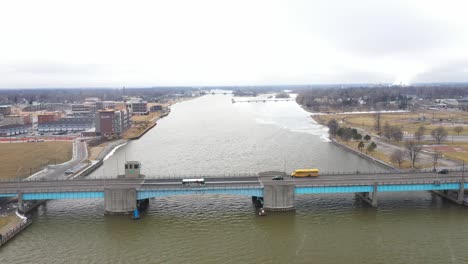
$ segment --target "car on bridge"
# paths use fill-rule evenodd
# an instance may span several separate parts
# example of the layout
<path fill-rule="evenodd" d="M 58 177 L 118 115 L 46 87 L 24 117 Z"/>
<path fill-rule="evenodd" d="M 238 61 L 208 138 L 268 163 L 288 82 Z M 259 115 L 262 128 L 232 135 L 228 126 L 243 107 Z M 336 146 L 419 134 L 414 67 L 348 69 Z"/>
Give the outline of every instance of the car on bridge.
<path fill-rule="evenodd" d="M 184 179 L 183 178 L 182 183 L 184 186 L 191 185 L 203 185 L 205 184 L 205 180 L 202 178 L 198 179 Z"/>
<path fill-rule="evenodd" d="M 449 172 L 449 170 L 447 169 L 440 169 L 442 170 L 438 170 L 437 173 L 440 174 L 448 174 Z"/>
<path fill-rule="evenodd" d="M 277 175 L 279 176 L 275 176 L 271 179 L 274 180 L 284 180 L 283 176 Z"/>

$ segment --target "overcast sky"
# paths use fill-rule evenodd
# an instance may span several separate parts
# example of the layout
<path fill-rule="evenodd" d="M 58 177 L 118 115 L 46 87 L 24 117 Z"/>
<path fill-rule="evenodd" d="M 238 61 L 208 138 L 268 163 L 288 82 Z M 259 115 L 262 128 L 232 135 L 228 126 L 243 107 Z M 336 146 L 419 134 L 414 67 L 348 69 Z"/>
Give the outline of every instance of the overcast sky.
<path fill-rule="evenodd" d="M 468 81 L 468 1 L 396 0 L 383 1 L 375 0 L 269 1 L 241 0 L 225 1 L 219 0 L 115 1 L 81 0 L 77 1 L 49 0 L 16 0 L 0 2 L 0 87 L 66 87 L 105 86 L 112 87 L 186 85 L 190 86 L 215 85 L 321 84 L 326 83 L 392 83 Z"/>

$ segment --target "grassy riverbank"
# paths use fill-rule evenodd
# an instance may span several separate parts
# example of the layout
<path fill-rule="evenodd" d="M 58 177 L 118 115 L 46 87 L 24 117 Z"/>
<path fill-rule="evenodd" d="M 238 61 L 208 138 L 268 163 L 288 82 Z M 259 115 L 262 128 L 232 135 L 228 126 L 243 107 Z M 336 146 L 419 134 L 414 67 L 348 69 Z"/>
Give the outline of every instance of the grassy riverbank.
<path fill-rule="evenodd" d="M 161 117 L 162 116 L 166 114 L 168 112 L 162 111 L 159 111 L 155 112 L 151 112 L 147 115 L 137 116 L 133 116 L 132 119 L 132 123 L 133 121 L 132 127 L 123 133 L 122 138 L 125 139 L 131 139 L 140 137 L 145 131 L 146 130 L 154 125 Z"/>
<path fill-rule="evenodd" d="M 10 212 L 10 213 L 4 216 L 0 216 L 0 234 L 5 234 L 20 223 L 22 221 L 21 220 L 14 212 Z"/>
<path fill-rule="evenodd" d="M 468 112 L 456 111 L 434 111 L 423 110 L 416 112 L 410 112 L 404 113 L 400 112 L 392 113 L 381 113 L 381 127 L 387 122 L 393 126 L 398 126 L 405 132 L 412 135 L 420 126 L 424 126 L 426 128 L 425 135 L 430 138 L 430 132 L 437 127 L 442 126 L 446 129 L 449 135 L 457 136 L 459 134 L 453 129 L 457 126 L 461 126 L 465 128 L 460 132 L 459 136 L 468 136 L 468 125 L 464 126 L 468 123 Z M 321 124 L 326 124 L 329 120 L 334 119 L 348 126 L 356 128 L 360 128 L 374 134 L 375 118 L 375 114 L 369 113 L 343 114 L 337 114 L 326 114 L 314 116 L 314 119 Z"/>
<path fill-rule="evenodd" d="M 421 126 L 425 126 L 424 138 L 419 143 L 422 147 L 422 151 L 419 155 L 415 164 L 415 168 L 431 168 L 434 166 L 433 161 L 433 154 L 436 150 L 442 157 L 438 159 L 437 166 L 448 167 L 459 165 L 459 160 L 463 160 L 468 161 L 468 142 L 463 142 L 463 137 L 468 135 L 468 126 L 464 124 L 468 122 L 468 113 L 459 111 L 420 111 L 415 113 L 411 112 L 405 113 L 400 112 L 394 113 L 381 113 L 381 118 L 380 122 L 382 127 L 387 123 L 392 126 L 396 126 L 401 129 L 405 137 L 412 136 L 417 129 Z M 392 162 L 391 156 L 397 149 L 406 152 L 405 146 L 403 141 L 397 142 L 388 140 L 382 137 L 375 129 L 375 114 L 369 113 L 342 113 L 338 114 L 324 114 L 311 116 L 312 118 L 322 125 L 327 125 L 328 121 L 334 119 L 338 121 L 340 127 L 348 127 L 355 128 L 363 136 L 367 134 L 371 136 L 370 142 L 363 141 L 367 148 L 367 144 L 373 141 L 377 144 L 377 148 L 373 152 L 365 153 L 376 159 L 393 166 L 398 167 L 398 163 Z M 432 139 L 431 131 L 440 126 L 444 127 L 448 133 L 448 137 L 439 144 Z M 351 140 L 347 142 L 337 138 L 338 144 L 343 144 L 356 150 L 366 152 L 365 147 L 362 151 L 358 149 L 358 145 L 361 140 Z M 407 155 L 401 164 L 401 168 L 406 169 L 411 168 L 411 164 Z M 462 131 L 458 134 L 454 129 L 458 126 L 464 127 Z"/>
<path fill-rule="evenodd" d="M 24 143 L 4 143 L 0 144 L 0 159 L 2 162 L 2 166 L 0 166 L 0 179 L 14 179 L 18 177 L 23 178 L 35 172 L 49 164 L 58 164 L 66 162 L 72 158 L 73 152 L 73 146 L 71 142 L 60 142 L 46 142 Z"/>

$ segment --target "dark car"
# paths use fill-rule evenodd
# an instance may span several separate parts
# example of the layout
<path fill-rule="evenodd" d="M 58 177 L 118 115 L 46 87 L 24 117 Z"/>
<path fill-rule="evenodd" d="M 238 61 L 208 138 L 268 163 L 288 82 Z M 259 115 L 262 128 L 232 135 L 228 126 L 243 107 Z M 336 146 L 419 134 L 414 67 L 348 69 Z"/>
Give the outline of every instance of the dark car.
<path fill-rule="evenodd" d="M 274 180 L 284 180 L 283 176 L 275 176 L 271 179 Z"/>
<path fill-rule="evenodd" d="M 448 174 L 449 172 L 449 170 L 447 169 L 442 169 L 437 172 L 439 174 Z"/>

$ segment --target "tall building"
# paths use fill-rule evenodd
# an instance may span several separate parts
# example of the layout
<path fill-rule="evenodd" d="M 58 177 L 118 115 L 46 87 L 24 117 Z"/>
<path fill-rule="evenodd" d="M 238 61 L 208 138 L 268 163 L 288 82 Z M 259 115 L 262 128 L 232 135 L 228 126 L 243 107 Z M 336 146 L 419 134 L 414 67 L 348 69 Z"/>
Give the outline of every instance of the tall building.
<path fill-rule="evenodd" d="M 116 109 L 109 109 L 107 110 L 101 110 L 96 113 L 96 134 L 103 136 L 115 135 L 119 135 L 126 131 L 131 125 L 131 111 L 128 109 L 114 110 Z"/>
<path fill-rule="evenodd" d="M 147 102 L 142 100 L 141 98 L 137 98 L 131 97 L 126 103 L 128 108 L 132 110 L 132 114 L 135 115 L 148 115 L 149 113 Z"/>

